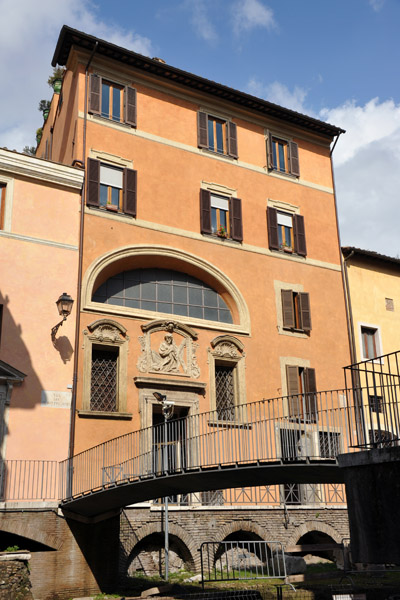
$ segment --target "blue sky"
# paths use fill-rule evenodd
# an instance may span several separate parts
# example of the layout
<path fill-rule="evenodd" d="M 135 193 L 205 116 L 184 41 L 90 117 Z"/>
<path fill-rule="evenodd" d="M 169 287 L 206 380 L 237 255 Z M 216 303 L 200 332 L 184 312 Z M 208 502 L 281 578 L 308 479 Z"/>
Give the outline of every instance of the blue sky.
<path fill-rule="evenodd" d="M 163 58 L 167 63 L 345 128 L 347 133 L 340 138 L 334 153 L 334 160 L 342 244 L 358 246 L 393 256 L 400 256 L 400 237 L 398 233 L 400 174 L 400 99 L 399 51 L 400 0 L 113 0 L 68 0 L 0 0 L 0 12 L 4 25 L 0 41 L 2 94 L 0 100 L 0 146 L 21 150 L 26 145 L 34 145 L 35 132 L 42 122 L 37 106 L 40 99 L 52 97 L 46 82 L 51 70 L 50 65 L 60 28 L 65 24 L 144 54 Z"/>

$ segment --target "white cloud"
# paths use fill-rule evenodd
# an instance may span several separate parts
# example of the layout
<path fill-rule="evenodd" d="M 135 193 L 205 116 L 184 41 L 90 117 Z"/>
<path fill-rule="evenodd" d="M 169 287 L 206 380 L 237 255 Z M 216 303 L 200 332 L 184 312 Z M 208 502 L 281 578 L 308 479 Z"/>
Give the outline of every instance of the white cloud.
<path fill-rule="evenodd" d="M 321 110 L 321 118 L 346 129 L 346 134 L 341 137 L 334 151 L 334 160 L 339 218 L 342 244 L 355 246 L 393 256 L 400 255 L 400 237 L 398 232 L 400 175 L 400 107 L 391 100 L 379 103 L 376 97 L 363 106 L 358 106 L 353 102 L 348 102 L 338 108 Z"/>
<path fill-rule="evenodd" d="M 251 30 L 257 27 L 261 27 L 270 30 L 276 27 L 273 11 L 258 0 L 237 0 L 232 6 L 231 12 L 234 32 L 238 34 L 242 32 Z"/>
<path fill-rule="evenodd" d="M 336 161 L 338 165 L 348 161 L 369 144 L 388 137 L 399 129 L 400 125 L 400 105 L 396 106 L 392 99 L 379 103 L 379 98 L 374 98 L 363 106 L 359 106 L 353 101 L 349 101 L 338 107 L 331 109 L 323 109 L 320 113 L 320 118 L 331 123 L 339 126 L 346 130 L 345 140 L 343 141 L 337 154 Z"/>
<path fill-rule="evenodd" d="M 0 97 L 0 145 L 19 150 L 25 145 L 35 145 L 35 130 L 42 125 L 42 118 L 37 108 L 40 98 L 51 98 L 51 91 L 47 84 L 47 79 L 52 70 L 51 61 L 60 29 L 65 24 L 141 53 L 151 55 L 151 42 L 148 38 L 127 31 L 104 22 L 96 16 L 96 7 L 88 0 L 42 0 L 35 2 L 28 0 L 18 0 L 18 7 L 14 0 L 0 0 L 0 13 L 4 24 L 0 38 L 0 77 L 3 93 Z"/>
<path fill-rule="evenodd" d="M 186 0 L 185 4 L 191 12 L 191 22 L 198 36 L 208 42 L 215 42 L 218 38 L 217 33 L 207 13 L 206 4 L 204 0 Z"/>
<path fill-rule="evenodd" d="M 369 3 L 372 8 L 375 12 L 379 12 L 383 7 L 385 3 L 385 0 L 369 0 Z"/>
<path fill-rule="evenodd" d="M 310 114 L 310 110 L 306 108 L 304 103 L 307 96 L 307 91 L 299 86 L 294 87 L 293 91 L 290 91 L 287 86 L 277 81 L 271 83 L 266 85 L 254 78 L 252 78 L 247 85 L 248 92 L 255 96 L 264 98 L 271 102 L 298 112 Z"/>

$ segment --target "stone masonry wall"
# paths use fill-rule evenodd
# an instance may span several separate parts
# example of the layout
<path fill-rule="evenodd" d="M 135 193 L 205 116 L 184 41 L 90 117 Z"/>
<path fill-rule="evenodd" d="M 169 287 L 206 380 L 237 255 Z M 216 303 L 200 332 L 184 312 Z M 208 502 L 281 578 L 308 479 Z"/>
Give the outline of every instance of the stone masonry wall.
<path fill-rule="evenodd" d="M 342 539 L 350 535 L 346 508 L 322 508 L 317 506 L 312 508 L 290 508 L 285 513 L 282 508 L 258 509 L 237 508 L 233 509 L 194 509 L 169 509 L 169 519 L 170 549 L 180 553 L 188 567 L 198 572 L 200 568 L 200 555 L 198 551 L 203 541 L 221 541 L 238 531 L 244 531 L 253 535 L 255 539 L 267 541 L 280 541 L 286 547 L 296 544 L 302 536 L 314 530 L 328 535 L 337 543 L 341 543 Z M 163 513 L 145 508 L 126 508 L 121 516 L 120 537 L 121 546 L 120 563 L 120 578 L 128 572 L 130 562 L 135 555 L 135 546 L 153 534 L 163 535 Z"/>
<path fill-rule="evenodd" d="M 25 561 L 17 560 L 11 560 L 13 561 L 0 562 L 0 600 L 32 600 L 33 596 L 31 592 L 31 585 L 28 565 Z"/>

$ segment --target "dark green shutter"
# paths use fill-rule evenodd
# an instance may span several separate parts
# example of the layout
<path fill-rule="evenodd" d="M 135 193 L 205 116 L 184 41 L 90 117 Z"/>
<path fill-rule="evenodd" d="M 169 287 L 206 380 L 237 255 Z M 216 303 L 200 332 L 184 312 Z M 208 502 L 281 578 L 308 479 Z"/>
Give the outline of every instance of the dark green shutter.
<path fill-rule="evenodd" d="M 136 127 L 137 110 L 136 105 L 137 107 L 137 96 L 136 89 L 128 86 L 125 87 L 124 100 L 124 119 L 126 123 L 134 127 Z"/>
<path fill-rule="evenodd" d="M 267 222 L 268 230 L 269 250 L 279 250 L 278 226 L 277 221 L 277 210 L 271 207 L 267 207 Z"/>
<path fill-rule="evenodd" d="M 272 135 L 269 131 L 267 134 L 266 146 L 267 156 L 267 166 L 269 170 L 273 170 L 275 167 L 274 168 L 273 157 L 273 150 L 272 152 L 273 146 L 272 139 Z"/>
<path fill-rule="evenodd" d="M 295 252 L 302 256 L 306 256 L 307 252 L 306 247 L 305 230 L 304 221 L 304 217 L 301 215 L 295 214 L 293 219 L 294 231 L 294 238 Z"/>
<path fill-rule="evenodd" d="M 231 238 L 239 242 L 243 241 L 242 213 L 242 208 L 241 199 L 233 197 L 229 198 L 229 208 L 230 230 Z"/>
<path fill-rule="evenodd" d="M 124 213 L 128 214 L 136 218 L 137 206 L 137 171 L 135 170 L 125 168 L 123 172 L 123 209 Z"/>
<path fill-rule="evenodd" d="M 290 170 L 291 174 L 292 174 L 299 177 L 300 175 L 299 161 L 298 150 L 298 144 L 292 141 L 290 143 L 289 141 L 290 163 Z"/>
<path fill-rule="evenodd" d="M 200 189 L 200 215 L 201 233 L 212 234 L 211 213 L 211 195 L 208 190 Z"/>
<path fill-rule="evenodd" d="M 209 146 L 208 137 L 208 117 L 206 113 L 202 112 L 198 112 L 198 147 L 203 148 L 207 148 L 207 150 Z"/>
<path fill-rule="evenodd" d="M 90 74 L 89 79 L 89 103 L 88 112 L 94 114 L 100 114 L 101 110 L 101 89 L 102 81 L 101 77 L 96 74 Z"/>
<path fill-rule="evenodd" d="M 311 323 L 311 317 L 309 297 L 309 293 L 299 293 L 300 316 L 301 320 L 301 328 L 305 331 L 311 331 L 312 328 Z"/>
<path fill-rule="evenodd" d="M 86 174 L 87 184 L 87 193 L 86 202 L 87 206 L 99 207 L 100 187 L 100 161 L 94 159 L 88 158 L 87 163 L 87 170 Z"/>
<path fill-rule="evenodd" d="M 294 328 L 296 324 L 295 319 L 293 299 L 293 290 L 281 290 L 282 309 L 283 323 L 283 328 Z"/>
<path fill-rule="evenodd" d="M 305 368 L 304 371 L 304 377 L 306 397 L 306 412 L 309 420 L 315 422 L 317 413 L 317 394 L 315 369 L 311 368 Z"/>
<path fill-rule="evenodd" d="M 237 137 L 237 127 L 235 123 L 228 121 L 227 123 L 228 141 L 227 145 L 229 157 L 230 156 L 234 158 L 238 158 Z"/>
<path fill-rule="evenodd" d="M 286 368 L 287 388 L 288 394 L 288 408 L 289 416 L 299 416 L 301 413 L 301 398 L 299 395 L 300 391 L 299 380 L 299 372 L 297 366 L 291 366 L 287 365 Z"/>

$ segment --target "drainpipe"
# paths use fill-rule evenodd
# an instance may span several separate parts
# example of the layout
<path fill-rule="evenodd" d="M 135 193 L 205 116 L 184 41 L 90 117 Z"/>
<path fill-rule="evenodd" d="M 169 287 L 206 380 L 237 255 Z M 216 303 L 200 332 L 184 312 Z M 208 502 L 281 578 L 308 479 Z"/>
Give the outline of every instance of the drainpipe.
<path fill-rule="evenodd" d="M 346 283 L 345 268 L 341 248 L 341 242 L 338 217 L 337 199 L 335 179 L 333 166 L 332 155 L 340 135 L 344 131 L 340 131 L 337 136 L 333 146 L 330 152 L 332 180 L 333 184 L 336 224 L 337 234 L 339 245 L 341 267 L 342 281 L 346 313 L 346 317 L 348 336 L 349 348 L 351 361 L 352 365 L 356 362 L 356 358 L 354 341 L 353 322 L 351 310 L 351 305 L 349 301 L 349 291 Z"/>
<path fill-rule="evenodd" d="M 75 419 L 77 390 L 78 357 L 80 334 L 80 320 L 81 304 L 82 282 L 83 260 L 84 222 L 85 200 L 86 178 L 86 171 L 85 173 L 81 194 L 81 211 L 80 222 L 79 245 L 78 272 L 76 310 L 76 321 L 74 351 L 73 384 L 72 395 L 70 424 L 69 447 L 68 456 L 70 460 L 74 454 Z M 88 61 L 85 71 L 84 117 L 83 146 L 83 156 L 82 164 L 84 169 L 86 162 L 86 140 L 87 118 L 88 90 L 88 70 L 98 46 L 98 42 L 96 42 Z M 70 486 L 72 483 L 72 478 L 69 476 L 68 480 Z M 81 161 L 73 161 L 77 163 Z"/>

